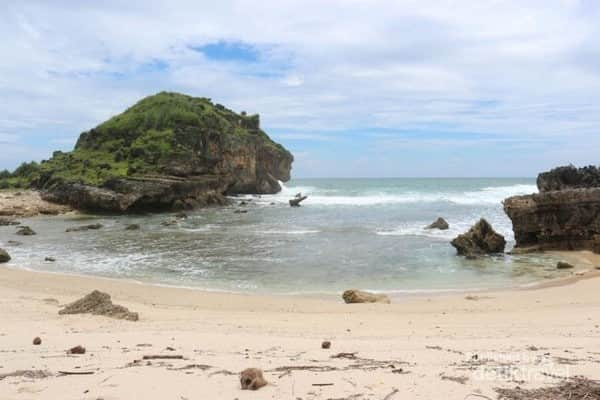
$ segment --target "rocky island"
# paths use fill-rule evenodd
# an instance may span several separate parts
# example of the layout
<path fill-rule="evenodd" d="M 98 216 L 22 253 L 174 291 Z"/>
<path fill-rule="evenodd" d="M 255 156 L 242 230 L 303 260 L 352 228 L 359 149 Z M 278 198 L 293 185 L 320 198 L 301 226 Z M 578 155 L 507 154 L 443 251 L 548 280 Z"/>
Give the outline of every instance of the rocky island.
<path fill-rule="evenodd" d="M 517 251 L 534 250 L 592 250 L 600 253 L 600 169 L 592 166 L 579 169 L 573 166 L 557 167 L 549 172 L 539 174 L 537 181 L 539 193 L 528 195 L 510 197 L 504 201 L 504 210 L 512 221 Z"/>
<path fill-rule="evenodd" d="M 265 194 L 276 193 L 281 189 L 278 181 L 289 181 L 293 155 L 282 146 L 272 141 L 260 127 L 260 116 L 236 113 L 219 104 L 213 104 L 209 98 L 198 98 L 176 93 L 163 92 L 143 99 L 119 115 L 80 135 L 73 152 L 55 152 L 49 160 L 22 164 L 13 174 L 0 175 L 0 187 L 30 187 L 40 190 L 44 199 L 56 203 L 67 204 L 77 209 L 110 212 L 162 211 L 194 208 L 207 205 L 225 203 L 227 194 Z"/>

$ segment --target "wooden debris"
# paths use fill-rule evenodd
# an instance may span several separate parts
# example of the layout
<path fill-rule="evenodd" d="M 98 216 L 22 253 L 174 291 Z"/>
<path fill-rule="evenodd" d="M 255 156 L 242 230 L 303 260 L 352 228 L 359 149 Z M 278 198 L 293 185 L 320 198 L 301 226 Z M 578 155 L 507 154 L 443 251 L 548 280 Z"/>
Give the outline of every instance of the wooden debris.
<path fill-rule="evenodd" d="M 183 355 L 144 355 L 143 358 L 143 360 L 162 359 L 182 359 L 184 358 Z"/>
<path fill-rule="evenodd" d="M 59 374 L 66 375 L 90 375 L 94 374 L 94 371 L 58 371 Z"/>

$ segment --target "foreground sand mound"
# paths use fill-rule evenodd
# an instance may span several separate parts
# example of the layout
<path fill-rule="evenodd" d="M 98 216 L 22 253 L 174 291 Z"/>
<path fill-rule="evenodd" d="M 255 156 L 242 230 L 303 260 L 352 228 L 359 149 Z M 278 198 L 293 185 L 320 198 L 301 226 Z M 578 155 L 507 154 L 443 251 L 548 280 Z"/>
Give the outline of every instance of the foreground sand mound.
<path fill-rule="evenodd" d="M 67 314 L 77 314 L 88 313 L 96 315 L 101 315 L 108 316 L 113 318 L 122 319 L 133 321 L 137 321 L 139 317 L 138 313 L 134 312 L 130 312 L 127 308 L 120 305 L 116 305 L 112 303 L 110 295 L 106 293 L 95 290 L 94 291 L 82 298 L 66 306 L 62 310 L 58 311 L 60 315 Z"/>
<path fill-rule="evenodd" d="M 499 400 L 573 400 L 577 399 L 596 400 L 600 400 L 600 382 L 581 377 L 576 377 L 560 385 L 536 389 L 523 389 L 517 386 L 515 389 L 496 389 L 499 395 Z"/>

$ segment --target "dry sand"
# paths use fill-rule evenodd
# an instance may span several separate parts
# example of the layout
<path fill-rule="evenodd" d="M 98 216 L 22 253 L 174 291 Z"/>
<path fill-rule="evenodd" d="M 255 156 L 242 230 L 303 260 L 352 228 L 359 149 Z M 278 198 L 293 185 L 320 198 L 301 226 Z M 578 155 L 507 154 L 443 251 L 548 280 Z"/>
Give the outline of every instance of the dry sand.
<path fill-rule="evenodd" d="M 39 192 L 31 190 L 0 190 L 0 216 L 15 217 L 29 217 L 41 214 L 48 215 L 53 215 L 62 214 L 73 210 L 69 206 L 56 204 L 48 202 L 42 199 Z"/>
<path fill-rule="evenodd" d="M 374 399 L 378 400 L 496 398 L 495 387 L 537 387 L 560 383 L 563 377 L 578 375 L 600 379 L 600 279 L 592 269 L 600 263 L 599 257 L 583 252 L 563 255 L 591 271 L 575 278 L 535 289 L 395 299 L 393 304 L 345 305 L 338 299 L 250 296 L 151 286 L 116 280 L 70 276 L 0 268 L 0 375 L 22 370 L 44 370 L 52 377 L 14 376 L 0 380 L 0 399 L 105 399 L 229 399 Z M 90 315 L 58 315 L 59 306 L 77 299 L 95 289 L 111 293 L 113 301 L 141 314 L 138 323 Z M 270 384 L 256 392 L 241 391 L 237 374 L 248 366 L 262 368 Z M 144 355 L 183 355 L 179 360 L 142 360 Z M 67 355 L 65 350 L 80 344 L 88 350 L 85 355 Z M 59 371 L 93 373 L 89 375 L 60 375 Z M 331 350 L 321 350 L 321 341 L 331 340 Z M 40 346 L 31 345 L 37 335 L 43 340 Z M 346 358 L 332 358 L 339 353 L 354 353 Z"/>

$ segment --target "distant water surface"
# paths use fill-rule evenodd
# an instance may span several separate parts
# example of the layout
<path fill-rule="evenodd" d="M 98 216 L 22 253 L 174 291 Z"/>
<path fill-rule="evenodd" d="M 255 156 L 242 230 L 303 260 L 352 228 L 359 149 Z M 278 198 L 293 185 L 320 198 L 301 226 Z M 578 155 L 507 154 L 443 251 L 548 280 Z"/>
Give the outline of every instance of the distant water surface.
<path fill-rule="evenodd" d="M 274 195 L 236 197 L 232 207 L 202 209 L 188 213 L 189 217 L 171 226 L 162 226 L 163 221 L 173 218 L 173 214 L 161 214 L 130 216 L 102 216 L 78 215 L 33 218 L 26 221 L 39 235 L 28 237 L 16 236 L 14 227 L 0 227 L 0 245 L 8 250 L 13 258 L 10 264 L 31 269 L 132 279 L 147 282 L 225 291 L 282 294 L 334 294 L 348 288 L 360 288 L 394 293 L 437 292 L 518 286 L 557 276 L 553 257 L 539 255 L 497 256 L 474 260 L 457 257 L 449 242 L 456 235 L 465 231 L 481 217 L 485 217 L 509 242 L 508 251 L 514 244 L 510 221 L 502 210 L 501 200 L 512 195 L 537 192 L 534 179 L 487 179 L 298 179 L 287 183 L 281 193 Z M 96 231 L 65 233 L 66 227 L 101 222 L 105 228 Z M 444 217 L 451 225 L 448 231 L 428 230 L 423 228 L 439 216 Z M 301 208 L 290 208 L 286 202 L 298 192 L 309 196 Z M 135 223 L 141 225 L 140 231 L 126 231 L 124 226 Z M 20 246 L 7 244 L 9 240 L 22 241 Z M 47 256 L 56 258 L 56 262 L 44 262 Z M 237 205 L 243 200 L 247 206 Z M 248 213 L 234 213 L 237 209 Z"/>

